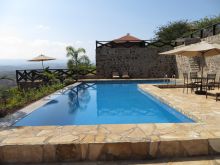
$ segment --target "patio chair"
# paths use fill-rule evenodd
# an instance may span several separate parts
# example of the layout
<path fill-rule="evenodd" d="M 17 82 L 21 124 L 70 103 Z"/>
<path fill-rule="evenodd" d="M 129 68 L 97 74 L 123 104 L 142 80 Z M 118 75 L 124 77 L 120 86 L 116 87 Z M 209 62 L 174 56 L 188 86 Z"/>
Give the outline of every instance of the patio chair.
<path fill-rule="evenodd" d="M 205 88 L 206 86 L 206 97 L 207 99 L 209 93 L 210 94 L 214 95 L 212 94 L 216 95 L 216 102 L 218 97 L 218 92 L 215 91 L 211 92 L 209 91 L 214 90 L 215 90 L 216 82 L 215 83 L 216 75 L 217 74 L 207 74 L 207 78 Z"/>
<path fill-rule="evenodd" d="M 191 94 L 192 92 L 193 91 L 195 90 L 193 89 L 197 87 L 196 81 L 197 80 L 193 81 L 192 80 L 190 77 L 190 81 L 189 83 L 189 78 L 188 73 L 183 73 L 184 83 L 183 94 L 185 92 L 185 88 L 187 88 L 187 95 L 188 93 L 188 88 L 192 89 L 191 90 Z"/>
<path fill-rule="evenodd" d="M 122 73 L 122 78 L 130 78 L 130 77 L 127 71 L 126 71 Z"/>
<path fill-rule="evenodd" d="M 208 95 L 216 96 L 215 97 L 216 100 L 217 102 L 220 97 L 220 91 L 218 90 L 208 90 L 206 94 L 206 100 L 208 97 Z"/>
<path fill-rule="evenodd" d="M 198 72 L 190 72 L 190 79 L 191 83 L 196 84 L 198 84 L 198 79 L 197 78 L 198 76 Z M 193 89 L 194 91 L 194 88 Z"/>
<path fill-rule="evenodd" d="M 120 78 L 119 73 L 117 72 L 113 72 L 112 74 L 112 78 Z"/>
<path fill-rule="evenodd" d="M 207 78 L 206 87 L 208 90 L 214 90 L 216 84 L 215 80 L 216 78 L 216 74 L 207 74 Z"/>
<path fill-rule="evenodd" d="M 190 78 L 191 82 L 196 82 L 197 79 L 196 79 L 198 76 L 198 72 L 190 72 Z"/>

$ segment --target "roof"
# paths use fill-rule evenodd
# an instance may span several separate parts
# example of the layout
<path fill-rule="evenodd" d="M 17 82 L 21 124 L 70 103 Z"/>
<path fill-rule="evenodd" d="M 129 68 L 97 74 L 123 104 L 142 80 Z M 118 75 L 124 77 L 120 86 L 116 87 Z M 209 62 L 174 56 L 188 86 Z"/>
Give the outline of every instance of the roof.
<path fill-rule="evenodd" d="M 142 40 L 129 34 L 128 32 L 127 35 L 126 35 L 112 41 L 119 43 L 117 42 L 128 42 L 126 41 L 134 42 L 138 42 L 142 41 Z"/>

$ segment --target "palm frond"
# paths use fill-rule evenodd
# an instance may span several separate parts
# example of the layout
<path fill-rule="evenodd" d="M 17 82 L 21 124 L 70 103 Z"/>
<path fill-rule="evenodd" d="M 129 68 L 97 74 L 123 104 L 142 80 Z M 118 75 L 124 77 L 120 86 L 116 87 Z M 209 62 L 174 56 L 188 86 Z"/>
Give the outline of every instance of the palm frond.
<path fill-rule="evenodd" d="M 78 54 L 82 53 L 86 53 L 86 50 L 83 48 L 78 48 L 77 50 Z"/>
<path fill-rule="evenodd" d="M 67 46 L 66 49 L 67 53 L 67 57 L 73 57 L 75 52 L 76 52 L 75 48 L 71 46 Z"/>

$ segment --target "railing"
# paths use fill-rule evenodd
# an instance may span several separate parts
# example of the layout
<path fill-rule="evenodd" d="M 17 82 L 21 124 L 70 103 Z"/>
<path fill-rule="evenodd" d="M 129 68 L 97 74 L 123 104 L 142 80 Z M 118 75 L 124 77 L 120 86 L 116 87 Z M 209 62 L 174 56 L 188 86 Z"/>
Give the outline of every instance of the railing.
<path fill-rule="evenodd" d="M 107 47 L 111 47 L 111 48 L 115 46 L 116 48 L 119 43 L 121 47 L 122 46 L 126 48 L 132 47 L 134 45 L 132 44 L 137 44 L 141 46 L 142 47 L 153 46 L 158 47 L 162 47 L 167 45 L 168 46 L 175 46 L 174 44 L 170 42 L 166 42 L 158 40 L 157 41 L 153 40 L 132 40 L 128 41 L 121 42 L 107 41 L 96 41 L 96 48 L 99 48 L 104 46 Z"/>
<path fill-rule="evenodd" d="M 79 70 L 65 69 L 50 69 L 46 70 L 40 69 L 35 69 L 33 70 L 16 70 L 16 81 L 18 85 L 22 82 L 36 82 L 41 81 L 45 82 L 49 81 L 49 79 L 46 74 L 45 76 L 45 70 L 48 74 L 49 73 L 55 77 L 62 82 L 66 79 L 70 78 L 75 80 L 77 81 L 79 77 L 85 76 L 89 74 L 95 75 L 96 73 L 96 69 L 83 69 Z"/>
<path fill-rule="evenodd" d="M 197 30 L 189 34 L 183 36 L 182 38 L 204 38 L 215 35 L 220 33 L 220 22 L 215 24 L 214 24 L 210 26 L 206 27 L 202 29 Z"/>

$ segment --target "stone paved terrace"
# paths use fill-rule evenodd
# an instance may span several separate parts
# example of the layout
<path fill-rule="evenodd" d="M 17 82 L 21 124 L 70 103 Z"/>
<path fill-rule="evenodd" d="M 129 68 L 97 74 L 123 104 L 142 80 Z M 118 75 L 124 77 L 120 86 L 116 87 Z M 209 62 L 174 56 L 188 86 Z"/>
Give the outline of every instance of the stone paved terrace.
<path fill-rule="evenodd" d="M 30 127 L 11 127 L 1 128 L 0 133 L 0 162 L 9 162 L 7 163 L 20 162 L 24 163 L 33 162 L 37 163 L 46 162 L 55 162 L 89 160 L 125 160 L 134 159 L 138 160 L 159 158 L 182 157 L 209 155 L 216 155 L 220 154 L 220 102 L 216 102 L 214 97 L 210 97 L 206 100 L 205 96 L 201 96 L 193 94 L 183 94 L 181 89 L 161 89 L 153 85 L 146 84 L 139 85 L 140 90 L 151 94 L 185 114 L 196 120 L 196 123 L 164 124 L 135 124 L 113 125 L 72 126 L 52 126 Z"/>

